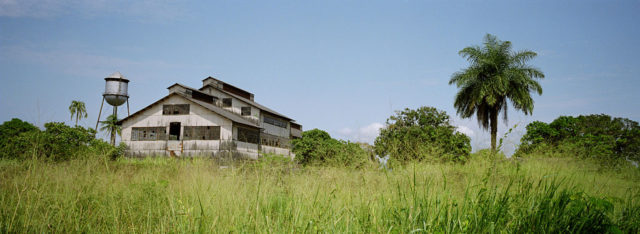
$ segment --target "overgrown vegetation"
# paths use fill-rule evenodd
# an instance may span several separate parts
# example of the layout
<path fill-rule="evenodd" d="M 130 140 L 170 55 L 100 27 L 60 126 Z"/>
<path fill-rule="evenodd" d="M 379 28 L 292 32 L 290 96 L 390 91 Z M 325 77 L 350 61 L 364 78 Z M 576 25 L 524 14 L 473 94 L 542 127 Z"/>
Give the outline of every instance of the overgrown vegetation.
<path fill-rule="evenodd" d="M 277 233 L 329 232 L 404 233 L 418 232 L 437 233 L 484 233 L 495 232 L 518 233 L 550 233 L 567 232 L 594 233 L 617 232 L 636 233 L 640 231 L 639 170 L 631 167 L 621 167 L 619 171 L 596 172 L 599 165 L 573 158 L 544 158 L 488 161 L 474 155 L 466 164 L 411 163 L 388 170 L 365 167 L 358 169 L 339 167 L 294 166 L 284 158 L 266 157 L 256 162 L 245 162 L 221 168 L 212 160 L 204 158 L 185 160 L 162 158 L 104 160 L 90 156 L 56 163 L 47 163 L 40 160 L 0 160 L 0 233 L 78 232 L 172 232 L 189 233 L 200 232 Z"/>
<path fill-rule="evenodd" d="M 327 132 L 317 129 L 307 131 L 303 131 L 301 139 L 296 139 L 292 141 L 293 151 L 296 155 L 296 160 L 304 165 L 328 165 L 337 166 L 360 167 L 370 162 L 371 157 L 370 153 L 363 149 L 359 144 L 347 141 L 333 139 Z"/>
<path fill-rule="evenodd" d="M 380 130 L 380 134 L 375 141 L 375 153 L 381 156 L 389 155 L 392 160 L 403 162 L 415 161 L 462 162 L 466 161 L 469 156 L 471 149 L 469 137 L 461 133 L 455 131 L 455 127 L 450 124 L 450 117 L 444 112 L 432 107 L 421 107 L 415 110 L 407 109 L 397 112 L 386 121 L 387 127 Z"/>
<path fill-rule="evenodd" d="M 629 160 L 640 161 L 640 127 L 637 122 L 624 118 L 615 118 L 602 114 L 573 117 L 571 116 L 561 116 L 548 124 L 543 122 L 537 121 L 531 123 L 526 127 L 527 132 L 521 139 L 521 145 L 515 156 L 520 156 L 532 153 L 543 154 L 550 156 L 557 153 L 560 155 L 596 159 L 603 163 L 610 164 L 618 163 L 626 159 Z"/>
<path fill-rule="evenodd" d="M 125 146 L 114 147 L 100 139 L 95 138 L 96 130 L 84 128 L 80 126 L 70 127 L 62 123 L 56 122 L 44 123 L 45 130 L 41 130 L 37 127 L 30 123 L 15 118 L 10 121 L 7 121 L 0 125 L 0 159 L 22 159 L 33 158 L 50 160 L 55 161 L 62 161 L 89 155 L 103 154 L 113 158 L 123 155 Z"/>

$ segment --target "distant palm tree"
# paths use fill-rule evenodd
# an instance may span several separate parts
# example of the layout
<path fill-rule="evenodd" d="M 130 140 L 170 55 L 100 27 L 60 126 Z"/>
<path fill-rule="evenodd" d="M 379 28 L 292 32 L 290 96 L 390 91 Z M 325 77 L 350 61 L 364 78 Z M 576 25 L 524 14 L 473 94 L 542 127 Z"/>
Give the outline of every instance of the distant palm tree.
<path fill-rule="evenodd" d="M 81 101 L 74 101 L 76 100 L 72 101 L 70 107 L 69 105 L 69 110 L 71 114 L 71 119 L 72 121 L 75 115 L 76 120 L 75 122 L 75 126 L 77 126 L 78 119 L 79 120 L 83 118 L 87 118 L 88 116 L 87 111 L 86 113 L 85 103 Z"/>
<path fill-rule="evenodd" d="M 508 118 L 507 112 L 508 99 L 515 109 L 522 111 L 527 115 L 532 113 L 534 105 L 530 92 L 534 91 L 541 95 L 542 87 L 535 79 L 544 79 L 544 74 L 538 69 L 525 63 L 537 56 L 535 52 L 527 50 L 513 52 L 509 41 L 500 41 L 493 35 L 487 34 L 484 39 L 484 47 L 473 46 L 462 49 L 459 54 L 470 62 L 470 66 L 452 75 L 449 84 L 455 84 L 460 89 L 455 98 L 454 106 L 461 118 L 469 118 L 475 114 L 480 126 L 485 129 L 491 128 L 491 148 L 495 153 L 496 147 L 496 140 L 498 116 L 503 111 L 503 118 L 506 122 Z"/>
<path fill-rule="evenodd" d="M 100 122 L 103 126 L 99 129 L 102 131 L 106 131 L 111 137 L 111 141 L 110 139 L 111 144 L 115 146 L 116 137 L 116 133 L 117 135 L 121 135 L 121 126 L 117 124 L 118 121 L 117 116 L 112 114 L 107 117 L 106 120 Z"/>

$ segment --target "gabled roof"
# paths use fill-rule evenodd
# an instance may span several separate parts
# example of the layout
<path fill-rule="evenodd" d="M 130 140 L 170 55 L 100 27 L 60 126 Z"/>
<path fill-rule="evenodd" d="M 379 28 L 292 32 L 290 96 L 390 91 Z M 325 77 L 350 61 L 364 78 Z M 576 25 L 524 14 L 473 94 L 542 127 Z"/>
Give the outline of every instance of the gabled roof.
<path fill-rule="evenodd" d="M 173 92 L 153 103 L 142 109 L 123 119 L 117 122 L 119 126 L 125 121 L 141 113 L 155 105 L 173 96 L 179 96 L 189 101 L 206 109 L 224 117 L 232 121 L 232 122 L 241 124 L 252 127 L 261 128 L 255 123 L 254 123 L 234 114 L 224 110 L 221 108 L 211 104 L 194 99 L 185 94 L 177 93 L 178 92 Z"/>
<path fill-rule="evenodd" d="M 251 105 L 252 105 L 261 110 L 272 114 L 283 118 L 292 121 L 294 120 L 290 118 L 273 110 L 262 105 L 254 101 L 245 98 L 227 91 L 221 89 L 217 89 L 217 88 L 211 85 L 206 85 L 199 89 L 201 92 L 204 88 L 209 87 L 213 88 L 233 97 L 241 100 Z M 189 87 L 185 86 L 183 86 L 187 88 Z"/>

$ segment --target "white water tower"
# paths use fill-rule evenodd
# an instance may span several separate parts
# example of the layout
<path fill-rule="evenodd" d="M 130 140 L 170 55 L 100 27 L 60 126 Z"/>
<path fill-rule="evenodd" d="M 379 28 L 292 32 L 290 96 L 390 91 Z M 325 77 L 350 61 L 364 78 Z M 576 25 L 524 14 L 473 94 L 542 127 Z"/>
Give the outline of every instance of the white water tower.
<path fill-rule="evenodd" d="M 127 102 L 127 110 L 129 116 L 129 105 L 128 98 L 129 100 L 128 91 L 128 86 L 129 80 L 124 77 L 120 72 L 116 72 L 105 78 L 106 83 L 105 86 L 105 91 L 103 94 L 103 98 L 98 117 L 98 120 L 96 124 L 96 131 L 97 129 L 104 102 L 106 100 L 108 104 L 113 105 L 113 115 L 117 116 L 117 107 Z"/>

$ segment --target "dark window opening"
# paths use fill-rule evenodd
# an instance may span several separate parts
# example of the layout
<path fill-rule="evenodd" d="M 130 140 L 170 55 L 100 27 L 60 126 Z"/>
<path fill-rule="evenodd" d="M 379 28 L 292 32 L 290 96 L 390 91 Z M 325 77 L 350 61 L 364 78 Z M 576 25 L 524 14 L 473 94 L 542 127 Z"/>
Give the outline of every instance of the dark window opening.
<path fill-rule="evenodd" d="M 227 84 L 224 84 L 223 86 L 223 90 L 237 95 L 247 99 L 251 100 L 251 98 L 252 94 L 250 93 L 235 87 Z"/>
<path fill-rule="evenodd" d="M 222 99 L 223 105 L 223 107 L 231 107 L 232 105 L 232 99 L 230 98 L 224 98 Z"/>
<path fill-rule="evenodd" d="M 166 127 L 133 127 L 132 129 L 131 136 L 131 140 L 134 141 L 149 141 L 162 140 L 166 140 Z"/>
<path fill-rule="evenodd" d="M 201 92 L 193 91 L 191 95 L 193 99 L 199 100 L 208 103 L 212 103 L 214 102 L 214 98 L 213 96 L 202 93 Z"/>
<path fill-rule="evenodd" d="M 251 114 L 251 107 L 242 107 L 241 110 L 241 115 L 244 116 L 250 116 Z"/>
<path fill-rule="evenodd" d="M 163 115 L 185 115 L 189 114 L 190 109 L 190 105 L 188 104 L 176 104 L 172 105 L 168 104 L 169 105 L 163 105 Z"/>
<path fill-rule="evenodd" d="M 180 140 L 180 136 L 181 124 L 180 122 L 172 122 L 170 123 L 169 132 L 169 140 Z"/>
<path fill-rule="evenodd" d="M 184 140 L 219 140 L 220 138 L 220 126 L 184 126 Z"/>
<path fill-rule="evenodd" d="M 260 131 L 251 129 L 238 127 L 237 130 L 237 135 L 238 133 L 237 139 L 238 141 L 256 144 L 260 143 L 259 142 L 259 132 Z"/>

